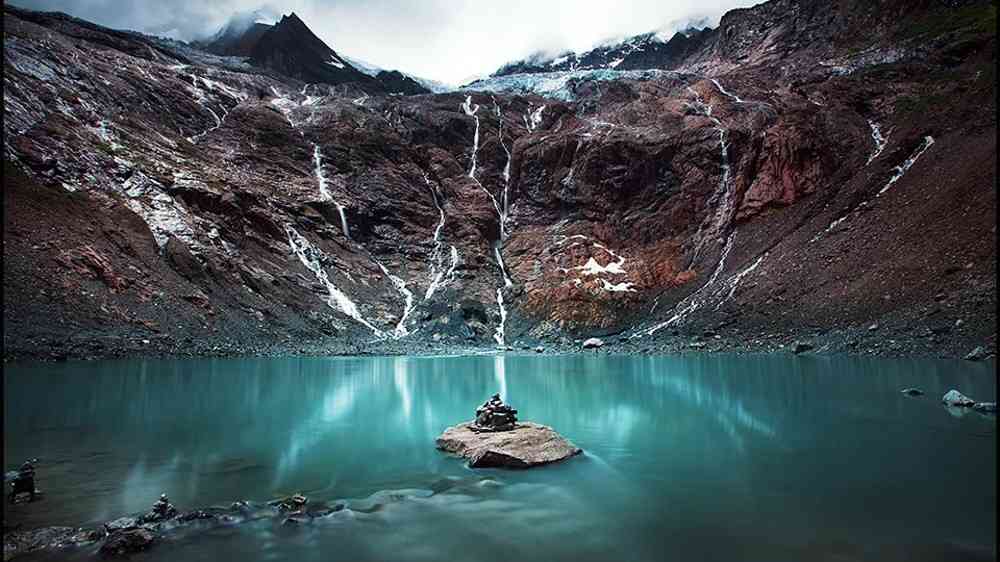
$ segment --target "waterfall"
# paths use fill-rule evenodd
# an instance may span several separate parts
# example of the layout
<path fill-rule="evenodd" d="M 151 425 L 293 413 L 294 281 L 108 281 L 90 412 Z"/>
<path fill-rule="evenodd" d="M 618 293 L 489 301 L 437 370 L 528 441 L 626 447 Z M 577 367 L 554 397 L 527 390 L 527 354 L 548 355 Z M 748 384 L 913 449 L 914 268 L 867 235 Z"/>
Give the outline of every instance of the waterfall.
<path fill-rule="evenodd" d="M 831 222 L 826 229 L 820 232 L 810 239 L 810 243 L 816 242 L 823 236 L 831 232 L 838 226 L 847 220 L 859 209 L 870 205 L 873 201 L 886 193 L 895 183 L 899 181 L 916 162 L 935 142 L 934 138 L 929 135 L 924 137 L 922 144 L 901 164 L 894 168 L 894 173 L 883 187 L 877 192 L 875 196 L 864 201 L 849 210 L 842 216 Z"/>
<path fill-rule="evenodd" d="M 430 259 L 430 281 L 423 300 L 429 300 L 440 284 L 445 274 L 443 268 L 443 261 L 441 236 L 441 232 L 445 224 L 446 217 L 444 211 L 439 202 L 436 187 L 431 184 L 429 177 L 424 173 L 424 179 L 430 190 L 434 204 L 439 212 L 440 219 L 438 224 L 434 231 L 433 238 L 434 247 Z"/>
<path fill-rule="evenodd" d="M 721 84 L 719 81 L 713 78 L 708 79 L 715 85 L 721 94 L 733 100 L 736 104 L 741 104 L 746 102 L 736 95 L 727 91 Z"/>
<path fill-rule="evenodd" d="M 494 246 L 494 252 L 504 283 L 503 287 L 497 288 L 497 302 L 500 319 L 494 338 L 500 346 L 505 344 L 505 324 L 507 313 L 502 293 L 504 288 L 511 287 L 513 283 L 508 275 L 502 257 L 500 246 L 506 235 L 507 184 L 509 183 L 509 151 L 507 167 L 504 174 L 505 179 L 504 198 L 503 208 L 493 194 L 475 177 L 477 157 L 479 145 L 479 118 L 476 114 L 481 106 L 477 104 L 473 107 L 471 95 L 468 95 L 461 107 L 465 115 L 475 118 L 475 127 L 472 162 L 468 176 L 488 195 L 498 215 L 500 234 L 500 238 Z M 502 145 L 502 113 L 498 104 L 495 104 L 495 111 L 500 123 L 499 127 L 500 141 Z M 452 271 L 457 260 L 457 253 L 453 247 L 453 260 Z"/>
<path fill-rule="evenodd" d="M 497 288 L 496 293 L 498 306 L 500 317 L 500 321 L 494 334 L 494 338 L 498 345 L 505 345 L 505 326 L 507 315 L 507 311 L 505 307 L 503 296 L 503 288 Z"/>
<path fill-rule="evenodd" d="M 344 206 L 333 199 L 327 186 L 327 179 L 322 164 L 322 157 L 321 150 L 318 144 L 314 144 L 313 158 L 315 166 L 315 177 L 316 175 L 321 200 L 333 202 L 339 214 L 343 234 L 349 240 L 351 240 L 349 229 Z"/>
<path fill-rule="evenodd" d="M 695 248 L 689 263 L 689 268 L 695 264 L 703 248 L 705 241 L 704 231 L 707 225 L 711 225 L 717 233 L 727 226 L 735 209 L 735 201 L 732 193 L 731 170 L 729 159 L 729 145 L 727 139 L 727 132 L 720 120 L 712 115 L 713 107 L 703 101 L 702 97 L 689 85 L 686 89 L 696 97 L 695 101 L 687 105 L 707 118 L 714 124 L 719 135 L 721 158 L 721 168 L 722 172 L 718 186 L 708 201 L 706 207 L 711 209 L 715 204 L 719 206 L 713 218 L 708 216 L 703 220 L 695 234 L 696 243 Z"/>
<path fill-rule="evenodd" d="M 405 324 L 410 314 L 415 307 L 413 293 L 407 288 L 407 284 L 399 277 L 390 273 L 386 267 L 376 258 L 375 262 L 382 271 L 391 282 L 404 299 L 404 311 L 394 331 L 394 335 L 397 339 L 410 334 Z"/>
<path fill-rule="evenodd" d="M 866 163 L 866 166 L 872 163 L 884 150 L 887 144 L 887 138 L 882 135 L 879 124 L 869 118 L 868 123 L 871 129 L 871 135 L 875 145 L 875 147 L 872 153 L 869 157 Z"/>
<path fill-rule="evenodd" d="M 332 199 L 327 187 L 327 180 L 322 165 L 322 156 L 320 147 L 318 144 L 314 144 L 313 160 L 315 165 L 315 170 L 314 170 L 317 181 L 321 199 L 325 201 L 328 201 Z"/>
<path fill-rule="evenodd" d="M 933 145 L 935 141 L 933 137 L 928 135 L 924 137 L 923 143 L 901 164 L 895 167 L 893 175 L 883 188 L 875 196 L 880 197 L 890 189 L 896 182 L 902 178 L 905 174 L 928 149 Z"/>
<path fill-rule="evenodd" d="M 661 329 L 682 321 L 693 312 L 701 307 L 705 300 L 703 295 L 707 296 L 707 291 L 714 285 L 725 266 L 727 258 L 731 250 L 736 237 L 735 231 L 727 239 L 718 263 L 708 281 L 696 291 L 681 301 L 674 307 L 675 313 L 665 321 L 635 335 L 633 337 L 650 336 Z"/>
<path fill-rule="evenodd" d="M 326 288 L 328 293 L 327 303 L 330 307 L 340 311 L 370 329 L 379 337 L 384 337 L 384 333 L 364 318 L 356 304 L 344 293 L 337 288 L 330 280 L 322 265 L 322 261 L 325 257 L 323 253 L 313 245 L 290 225 L 286 225 L 286 232 L 292 252 L 298 257 L 302 264 L 306 266 Z"/>
<path fill-rule="evenodd" d="M 546 106 L 542 105 L 524 116 L 523 117 L 526 127 L 529 133 L 534 132 L 542 122 L 542 114 Z"/>
<path fill-rule="evenodd" d="M 476 114 L 480 107 L 477 103 L 473 108 L 471 95 L 469 95 L 461 106 L 462 109 L 465 114 L 474 118 L 475 122 L 475 129 L 471 164 L 469 174 L 468 174 L 470 178 L 475 178 L 475 173 L 477 166 L 477 157 L 479 145 L 479 119 Z"/>

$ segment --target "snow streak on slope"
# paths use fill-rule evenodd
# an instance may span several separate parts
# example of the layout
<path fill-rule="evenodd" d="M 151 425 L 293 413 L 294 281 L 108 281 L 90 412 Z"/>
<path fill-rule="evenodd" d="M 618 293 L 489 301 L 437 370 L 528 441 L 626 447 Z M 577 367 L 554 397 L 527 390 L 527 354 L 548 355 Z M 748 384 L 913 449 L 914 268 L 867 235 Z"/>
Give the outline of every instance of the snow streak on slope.
<path fill-rule="evenodd" d="M 886 193 L 897 182 L 903 177 L 906 173 L 917 161 L 935 142 L 934 138 L 929 135 L 924 137 L 923 141 L 919 147 L 901 164 L 894 168 L 893 174 L 884 186 L 877 192 L 875 196 L 864 201 L 849 210 L 842 216 L 831 222 L 826 229 L 816 234 L 810 241 L 810 243 L 816 242 L 823 236 L 831 232 L 854 215 L 861 208 L 869 206 L 873 201 Z"/>
<path fill-rule="evenodd" d="M 885 193 L 898 181 L 903 177 L 906 173 L 926 151 L 933 145 L 935 141 L 933 137 L 928 135 L 924 139 L 920 147 L 918 147 L 910 157 L 894 169 L 894 174 L 883 188 L 877 193 L 876 197 L 880 197 Z"/>
<path fill-rule="evenodd" d="M 373 325 L 362 316 L 357 306 L 346 294 L 341 291 L 332 283 L 323 267 L 322 262 L 325 257 L 323 253 L 312 245 L 308 240 L 300 234 L 290 225 L 286 225 L 286 231 L 292 251 L 299 259 L 316 277 L 326 288 L 328 292 L 327 304 L 331 307 L 342 312 L 370 329 L 379 337 L 384 337 L 384 333 Z"/>

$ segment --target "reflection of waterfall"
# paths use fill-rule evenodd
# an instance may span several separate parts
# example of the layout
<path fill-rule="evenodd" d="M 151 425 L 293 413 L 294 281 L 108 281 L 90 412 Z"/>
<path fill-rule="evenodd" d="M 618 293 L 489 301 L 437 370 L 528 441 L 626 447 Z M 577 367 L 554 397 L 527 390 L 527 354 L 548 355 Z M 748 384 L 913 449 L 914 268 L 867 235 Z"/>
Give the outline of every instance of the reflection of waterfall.
<path fill-rule="evenodd" d="M 708 412 L 723 428 L 726 432 L 735 438 L 739 435 L 735 431 L 741 427 L 763 436 L 770 438 L 776 437 L 776 432 L 772 425 L 746 409 L 741 401 L 730 398 L 727 394 L 716 392 L 697 383 L 692 376 L 682 377 L 675 376 L 666 373 L 649 379 L 652 384 L 664 389 L 690 403 L 701 411 Z"/>
<path fill-rule="evenodd" d="M 287 448 L 280 454 L 275 471 L 273 485 L 277 487 L 301 464 L 301 455 L 318 444 L 321 440 L 329 435 L 327 427 L 339 421 L 352 410 L 357 396 L 357 388 L 354 379 L 348 379 L 340 384 L 333 386 L 322 398 L 321 406 L 316 413 L 300 425 L 294 428 L 289 436 Z"/>
<path fill-rule="evenodd" d="M 407 360 L 401 357 L 397 357 L 393 359 L 394 377 L 394 385 L 402 400 L 402 411 L 405 419 L 409 420 L 411 416 L 412 406 L 412 399 L 408 382 L 408 367 Z"/>
<path fill-rule="evenodd" d="M 509 402 L 510 400 L 507 389 L 506 376 L 506 371 L 505 367 L 506 357 L 502 355 L 497 355 L 494 359 L 494 376 L 497 382 L 499 394 L 503 400 Z"/>

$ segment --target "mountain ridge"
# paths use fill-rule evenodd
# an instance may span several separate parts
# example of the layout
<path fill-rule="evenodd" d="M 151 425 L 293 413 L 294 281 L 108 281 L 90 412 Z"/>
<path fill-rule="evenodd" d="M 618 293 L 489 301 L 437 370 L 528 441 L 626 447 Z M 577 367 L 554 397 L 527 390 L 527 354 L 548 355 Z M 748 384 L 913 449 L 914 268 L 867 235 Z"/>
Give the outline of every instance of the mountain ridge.
<path fill-rule="evenodd" d="M 691 350 L 778 351 L 802 340 L 830 352 L 962 356 L 975 345 L 995 351 L 996 201 L 995 5 L 979 1 L 957 5 L 775 0 L 732 13 L 673 69 L 568 71 L 504 76 L 536 85 L 515 91 L 487 82 L 462 92 L 400 97 L 343 84 L 317 84 L 217 56 L 200 58 L 167 43 L 53 16 L 29 15 L 5 6 L 5 249 L 4 333 L 6 357 L 91 357 L 151 354 L 417 352 L 445 347 L 574 349 L 581 338 L 601 335 L 613 350 L 663 352 Z"/>

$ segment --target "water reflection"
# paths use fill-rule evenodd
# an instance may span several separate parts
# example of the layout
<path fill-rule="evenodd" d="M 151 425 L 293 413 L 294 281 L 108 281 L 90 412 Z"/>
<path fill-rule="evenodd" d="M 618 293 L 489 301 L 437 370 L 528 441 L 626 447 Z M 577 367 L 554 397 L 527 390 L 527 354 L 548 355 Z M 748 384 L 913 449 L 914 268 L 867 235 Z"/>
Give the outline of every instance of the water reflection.
<path fill-rule="evenodd" d="M 389 533 L 353 529 L 357 538 L 326 529 L 361 559 L 394 558 L 392 548 L 412 549 L 409 559 L 439 559 L 460 556 L 476 543 L 509 549 L 508 536 L 528 536 L 556 559 L 586 541 L 595 553 L 614 558 L 621 544 L 632 545 L 630 559 L 653 558 L 665 546 L 682 553 L 711 543 L 712 552 L 737 555 L 750 544 L 782 545 L 798 553 L 814 539 L 907 540 L 946 535 L 977 543 L 994 541 L 995 514 L 995 417 L 949 415 L 934 398 L 954 387 L 980 400 L 996 400 L 991 365 L 846 359 L 702 356 L 665 358 L 494 355 L 480 357 L 167 361 L 10 367 L 5 374 L 5 459 L 39 456 L 48 499 L 27 509 L 4 507 L 18 521 L 83 525 L 146 509 L 164 491 L 181 507 L 226 504 L 239 497 L 260 500 L 299 491 L 321 500 L 360 498 L 380 508 L 369 513 L 339 516 L 376 526 L 405 525 L 414 531 Z M 406 500 L 383 506 L 390 491 L 435 489 L 441 482 L 471 477 L 468 468 L 434 450 L 433 440 L 445 427 L 471 418 L 475 407 L 496 391 L 519 410 L 519 417 L 552 426 L 584 448 L 587 454 L 562 465 L 523 473 L 501 473 L 488 485 L 479 480 L 443 494 L 406 493 Z M 268 530 L 266 539 L 249 541 L 248 550 L 288 558 L 288 541 Z M 330 535 L 302 535 L 302 545 L 337 544 Z M 915 399 L 898 394 L 904 386 L 922 387 L 929 398 Z M 493 535 L 462 519 L 476 513 L 498 534 Z M 454 531 L 433 542 L 434 524 Z"/>

